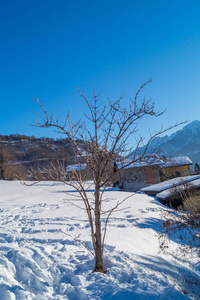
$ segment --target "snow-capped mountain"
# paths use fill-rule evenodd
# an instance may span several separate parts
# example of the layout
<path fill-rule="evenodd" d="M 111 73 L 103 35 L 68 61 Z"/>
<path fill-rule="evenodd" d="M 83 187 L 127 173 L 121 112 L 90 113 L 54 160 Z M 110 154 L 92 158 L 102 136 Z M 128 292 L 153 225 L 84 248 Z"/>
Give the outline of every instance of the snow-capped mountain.
<path fill-rule="evenodd" d="M 172 156 L 172 157 L 176 156 L 187 155 L 195 164 L 196 162 L 200 163 L 200 121 L 196 120 L 187 125 L 182 129 L 177 131 L 171 135 L 169 136 L 167 135 L 163 137 L 156 137 L 150 144 L 149 151 L 153 151 L 156 147 L 157 152 L 159 149 L 161 154 L 166 156 L 167 157 Z"/>

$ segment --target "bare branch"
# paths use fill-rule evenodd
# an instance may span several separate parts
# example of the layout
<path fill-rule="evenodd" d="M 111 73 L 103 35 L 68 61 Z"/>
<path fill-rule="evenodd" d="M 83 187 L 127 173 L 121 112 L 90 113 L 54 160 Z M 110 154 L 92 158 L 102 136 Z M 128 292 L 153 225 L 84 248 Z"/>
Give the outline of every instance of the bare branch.
<path fill-rule="evenodd" d="M 66 233 L 67 232 L 62 231 L 65 235 L 69 236 L 74 240 L 84 246 L 85 248 L 86 249 L 91 253 L 93 257 L 95 257 L 93 252 L 81 241 L 77 239 L 70 234 Z"/>

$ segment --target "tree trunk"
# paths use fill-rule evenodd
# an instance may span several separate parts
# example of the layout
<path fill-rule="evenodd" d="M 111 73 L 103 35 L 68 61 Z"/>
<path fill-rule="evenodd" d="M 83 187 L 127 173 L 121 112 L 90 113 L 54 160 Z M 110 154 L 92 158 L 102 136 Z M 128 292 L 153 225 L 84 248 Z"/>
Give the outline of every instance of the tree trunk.
<path fill-rule="evenodd" d="M 100 196 L 99 185 L 98 181 L 95 185 L 95 231 L 96 229 L 95 238 L 95 265 L 94 272 L 100 272 L 105 273 L 106 271 L 104 270 L 103 261 L 102 243 L 101 234 L 101 220 L 100 215 L 101 217 L 100 208 Z"/>

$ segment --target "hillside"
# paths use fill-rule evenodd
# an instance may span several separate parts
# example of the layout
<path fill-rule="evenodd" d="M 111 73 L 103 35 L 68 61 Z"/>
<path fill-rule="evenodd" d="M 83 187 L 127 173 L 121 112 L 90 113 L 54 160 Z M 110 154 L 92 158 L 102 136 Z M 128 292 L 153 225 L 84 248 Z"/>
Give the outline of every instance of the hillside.
<path fill-rule="evenodd" d="M 125 210 L 119 210 L 112 214 L 108 224 L 104 255 L 105 266 L 107 270 L 107 274 L 96 273 L 90 274 L 94 267 L 94 261 L 90 252 L 83 247 L 77 240 L 84 242 L 91 251 L 92 246 L 89 226 L 85 212 L 77 207 L 83 203 L 75 196 L 76 206 L 71 205 L 72 195 L 75 191 L 70 187 L 58 182 L 42 182 L 34 186 L 25 186 L 18 182 L 0 181 L 1 196 L 0 201 L 1 208 L 0 221 L 0 299 L 55 300 L 118 300 L 122 299 L 131 300 L 159 300 L 163 299 L 168 300 L 200 299 L 200 286 L 188 284 L 187 279 L 198 280 L 199 272 L 199 265 L 189 257 L 184 260 L 170 254 L 166 255 L 159 253 L 158 235 L 161 231 L 162 213 L 167 209 L 153 198 L 143 194 L 139 194 L 123 192 L 108 188 L 104 195 L 103 210 L 107 210 L 111 206 L 128 196 L 127 200 L 121 207 Z M 89 197 L 93 197 L 93 193 L 86 189 L 86 193 L 90 193 Z"/>
<path fill-rule="evenodd" d="M 197 121 L 197 120 L 192 122 L 187 125 L 182 129 L 176 132 L 169 136 L 167 135 L 163 137 L 156 137 L 150 144 L 148 152 L 149 151 L 153 151 L 154 149 L 159 150 L 161 155 L 168 157 L 173 156 L 171 157 L 178 156 L 187 156 L 194 162 L 192 163 L 198 162 L 200 165 L 200 121 Z M 139 149 L 142 151 L 143 147 Z"/>
<path fill-rule="evenodd" d="M 39 168 L 48 167 L 51 163 L 55 164 L 59 161 L 65 161 L 65 164 L 72 164 L 76 162 L 73 146 L 68 139 L 59 139 L 55 140 L 50 138 L 36 138 L 33 136 L 31 137 L 17 134 L 8 136 L 4 135 L 0 135 L 0 155 L 3 158 L 5 171 L 6 179 L 13 179 L 16 173 L 20 178 L 24 177 L 27 178 L 28 171 L 32 168 L 36 170 Z M 80 148 L 83 153 L 87 151 L 87 145 L 82 141 L 77 141 Z"/>
<path fill-rule="evenodd" d="M 17 134 L 8 136 L 4 135 L 0 135 L 0 156 L 2 155 L 5 162 L 7 175 L 5 179 L 13 179 L 13 174 L 18 174 L 18 178 L 27 178 L 28 171 L 32 168 L 36 169 L 46 167 L 51 163 L 55 164 L 59 161 L 63 161 L 64 159 L 66 165 L 76 163 L 73 146 L 68 139 L 60 139 L 56 140 L 49 138 L 36 138 Z M 159 137 L 155 138 L 150 144 L 148 151 L 159 151 L 161 155 L 168 157 L 181 156 L 187 156 L 192 160 L 195 165 L 197 161 L 200 165 L 200 121 L 193 121 L 182 129 L 169 136 Z M 79 147 L 83 153 L 87 152 L 87 145 L 82 141 L 78 141 Z M 142 153 L 143 148 L 140 149 Z"/>

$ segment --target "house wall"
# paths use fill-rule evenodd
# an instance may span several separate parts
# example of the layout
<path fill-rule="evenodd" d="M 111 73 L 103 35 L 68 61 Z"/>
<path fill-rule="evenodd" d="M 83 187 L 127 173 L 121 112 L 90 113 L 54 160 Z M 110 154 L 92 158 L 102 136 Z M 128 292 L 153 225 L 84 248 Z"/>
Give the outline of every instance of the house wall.
<path fill-rule="evenodd" d="M 180 166 L 164 168 L 161 168 L 160 174 L 160 178 L 162 182 L 163 181 L 178 177 L 181 177 L 189 175 L 189 169 L 190 171 L 189 165 L 184 165 L 186 166 Z"/>
<path fill-rule="evenodd" d="M 120 176 L 120 184 L 122 185 L 122 189 L 126 191 L 136 191 L 142 188 L 151 184 L 155 183 L 155 184 L 160 182 L 159 171 L 159 167 L 157 166 L 148 166 L 148 167 L 128 168 L 123 170 L 123 172 Z"/>

